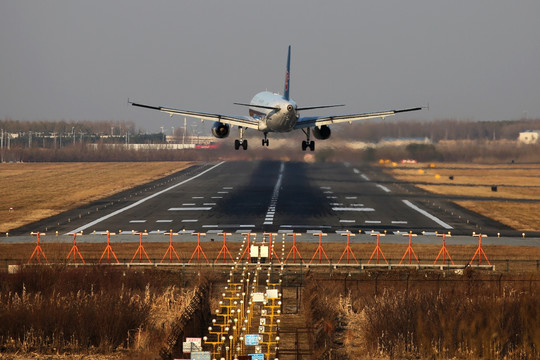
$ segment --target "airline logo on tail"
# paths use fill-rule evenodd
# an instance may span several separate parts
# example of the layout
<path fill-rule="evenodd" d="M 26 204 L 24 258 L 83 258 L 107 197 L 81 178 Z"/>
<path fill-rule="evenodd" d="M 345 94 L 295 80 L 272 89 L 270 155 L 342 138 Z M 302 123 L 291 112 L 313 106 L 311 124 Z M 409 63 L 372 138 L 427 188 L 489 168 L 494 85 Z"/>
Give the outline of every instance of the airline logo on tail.
<path fill-rule="evenodd" d="M 290 99 L 289 94 L 289 89 L 290 69 L 290 62 L 291 46 L 289 46 L 288 51 L 287 63 L 285 80 L 284 91 L 284 96 L 283 94 L 284 99 L 288 101 Z"/>

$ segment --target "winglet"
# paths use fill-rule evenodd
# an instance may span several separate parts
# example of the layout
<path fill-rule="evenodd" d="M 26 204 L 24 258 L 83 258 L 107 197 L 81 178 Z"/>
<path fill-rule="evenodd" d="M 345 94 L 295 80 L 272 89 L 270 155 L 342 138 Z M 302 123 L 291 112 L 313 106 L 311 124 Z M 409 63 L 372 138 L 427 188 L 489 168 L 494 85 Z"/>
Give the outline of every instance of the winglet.
<path fill-rule="evenodd" d="M 284 90 L 284 99 L 288 101 L 290 98 L 289 92 L 290 88 L 289 86 L 290 82 L 290 60 L 291 50 L 291 46 L 289 45 L 288 49 L 288 53 L 286 71 L 285 81 Z"/>

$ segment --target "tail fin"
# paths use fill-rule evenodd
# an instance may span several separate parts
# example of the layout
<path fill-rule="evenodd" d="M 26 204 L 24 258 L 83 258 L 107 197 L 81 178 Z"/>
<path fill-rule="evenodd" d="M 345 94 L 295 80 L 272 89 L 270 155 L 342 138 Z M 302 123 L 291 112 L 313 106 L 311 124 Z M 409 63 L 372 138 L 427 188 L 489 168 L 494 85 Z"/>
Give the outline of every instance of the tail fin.
<path fill-rule="evenodd" d="M 287 63 L 285 80 L 284 91 L 284 98 L 285 100 L 289 100 L 290 98 L 289 93 L 290 89 L 289 85 L 290 81 L 290 59 L 291 51 L 291 47 L 289 44 L 288 51 Z"/>

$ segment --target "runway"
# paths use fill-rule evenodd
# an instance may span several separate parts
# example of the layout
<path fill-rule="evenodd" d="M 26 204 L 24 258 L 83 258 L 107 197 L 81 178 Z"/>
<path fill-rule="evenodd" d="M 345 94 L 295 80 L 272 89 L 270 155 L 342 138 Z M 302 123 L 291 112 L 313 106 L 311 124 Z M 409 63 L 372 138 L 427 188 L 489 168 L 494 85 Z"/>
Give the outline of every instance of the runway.
<path fill-rule="evenodd" d="M 37 231 L 57 232 L 61 234 L 81 231 L 85 234 L 108 231 L 163 233 L 170 230 L 177 232 L 234 233 L 259 232 L 290 233 L 322 232 L 335 234 L 347 230 L 354 232 L 385 232 L 390 235 L 411 232 L 429 234 L 450 232 L 454 235 L 470 235 L 474 232 L 491 235 L 519 236 L 517 232 L 499 223 L 462 209 L 443 197 L 426 193 L 407 183 L 397 182 L 376 167 L 343 163 L 317 163 L 266 161 L 237 162 L 229 161 L 201 164 L 164 179 L 111 197 L 16 230 L 13 235 Z"/>

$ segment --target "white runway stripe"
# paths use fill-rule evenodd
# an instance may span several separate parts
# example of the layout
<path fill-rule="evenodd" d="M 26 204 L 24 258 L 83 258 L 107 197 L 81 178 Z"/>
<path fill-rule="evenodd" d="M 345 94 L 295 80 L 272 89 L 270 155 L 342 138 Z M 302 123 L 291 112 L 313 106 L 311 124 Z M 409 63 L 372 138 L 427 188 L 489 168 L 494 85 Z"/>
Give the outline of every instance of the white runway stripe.
<path fill-rule="evenodd" d="M 174 208 L 169 208 L 168 211 L 208 211 L 212 209 L 212 207 L 172 207 Z"/>
<path fill-rule="evenodd" d="M 211 171 L 221 165 L 225 163 L 225 160 L 205 170 L 194 176 L 176 184 L 170 187 L 155 193 L 136 202 L 102 217 L 87 224 L 80 227 L 67 233 L 78 233 L 105 220 L 115 216 L 123 212 L 138 206 L 149 200 L 161 195 L 175 188 L 184 184 L 205 174 Z"/>
<path fill-rule="evenodd" d="M 376 211 L 372 208 L 356 207 L 333 207 L 332 210 L 335 211 L 348 211 L 365 212 L 369 212 Z"/>
<path fill-rule="evenodd" d="M 279 196 L 279 193 L 281 186 L 285 165 L 282 161 L 281 163 L 278 178 L 274 187 L 270 204 L 267 210 L 267 211 L 263 225 L 272 225 L 273 223 L 275 213 L 275 209 L 277 205 L 277 201 Z"/>
<path fill-rule="evenodd" d="M 453 229 L 453 227 L 431 214 L 415 205 L 408 200 L 402 200 L 406 205 L 432 220 L 441 226 L 446 229 Z"/>
<path fill-rule="evenodd" d="M 388 193 L 392 191 L 391 190 L 385 186 L 384 185 L 376 184 L 377 188 L 378 187 L 384 191 Z"/>

